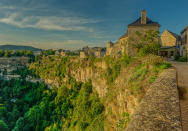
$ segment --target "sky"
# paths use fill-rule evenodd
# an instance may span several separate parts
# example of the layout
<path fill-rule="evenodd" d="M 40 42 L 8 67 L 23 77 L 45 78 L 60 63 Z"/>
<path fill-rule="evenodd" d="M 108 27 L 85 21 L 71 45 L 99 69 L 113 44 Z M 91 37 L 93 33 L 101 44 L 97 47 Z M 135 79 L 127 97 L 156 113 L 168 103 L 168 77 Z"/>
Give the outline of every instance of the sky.
<path fill-rule="evenodd" d="M 0 0 L 0 45 L 8 44 L 21 45 L 26 45 L 44 49 L 77 49 L 86 46 L 105 46 L 107 41 L 117 41 L 119 37 L 125 33 L 127 29 L 127 25 L 131 23 L 140 17 L 142 9 L 145 9 L 149 18 L 157 22 L 161 25 L 160 32 L 164 31 L 166 29 L 178 34 L 188 25 L 188 7 L 187 9 L 188 1 L 186 0 Z"/>

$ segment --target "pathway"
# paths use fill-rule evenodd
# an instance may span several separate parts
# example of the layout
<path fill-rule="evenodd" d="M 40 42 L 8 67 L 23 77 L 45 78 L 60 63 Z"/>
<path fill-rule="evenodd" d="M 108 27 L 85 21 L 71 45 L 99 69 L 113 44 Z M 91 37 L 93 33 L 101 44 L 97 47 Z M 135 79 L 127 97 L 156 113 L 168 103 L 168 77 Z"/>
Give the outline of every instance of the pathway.
<path fill-rule="evenodd" d="M 181 94 L 180 99 L 180 103 L 181 113 L 182 123 L 183 131 L 188 131 L 188 63 L 182 62 L 170 62 L 173 66 L 177 68 L 178 78 L 178 87 L 182 93 Z"/>

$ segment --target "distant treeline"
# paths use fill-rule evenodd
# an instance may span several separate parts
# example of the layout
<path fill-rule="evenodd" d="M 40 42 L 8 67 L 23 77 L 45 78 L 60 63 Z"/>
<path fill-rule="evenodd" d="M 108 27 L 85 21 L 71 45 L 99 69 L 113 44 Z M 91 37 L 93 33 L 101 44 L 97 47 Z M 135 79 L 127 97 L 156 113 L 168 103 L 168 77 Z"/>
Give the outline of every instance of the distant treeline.
<path fill-rule="evenodd" d="M 0 50 L 0 57 L 5 57 L 18 56 L 29 56 L 29 57 L 33 56 L 33 52 L 28 50 L 27 51 L 25 50 L 19 50 L 15 51 L 9 50 Z"/>
<path fill-rule="evenodd" d="M 0 50 L 0 57 L 7 57 L 18 56 L 22 56 L 33 57 L 34 55 L 33 51 L 29 50 L 15 50 L 17 51 L 11 50 Z M 54 50 L 51 49 L 47 50 L 42 50 L 41 53 L 37 54 L 39 55 L 46 56 L 51 55 L 55 55 L 57 50 Z M 74 56 L 79 55 L 79 54 L 73 51 L 66 51 L 66 54 L 70 56 Z M 59 50 L 58 49 L 59 53 L 64 50 Z"/>

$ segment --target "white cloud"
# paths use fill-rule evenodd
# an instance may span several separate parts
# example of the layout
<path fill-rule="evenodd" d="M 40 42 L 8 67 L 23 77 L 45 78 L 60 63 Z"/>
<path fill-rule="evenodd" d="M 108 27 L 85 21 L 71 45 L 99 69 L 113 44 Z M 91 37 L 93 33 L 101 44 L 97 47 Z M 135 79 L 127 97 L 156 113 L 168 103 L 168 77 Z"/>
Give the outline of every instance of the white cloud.
<path fill-rule="evenodd" d="M 81 18 L 77 17 L 66 17 L 48 16 L 27 16 L 21 13 L 17 13 L 10 13 L 6 14 L 6 17 L 2 18 L 0 18 L 0 22 L 3 23 L 13 25 L 22 28 L 33 28 L 46 30 L 50 30 L 67 31 L 80 31 L 93 32 L 94 30 L 93 28 L 85 26 L 85 24 L 97 23 L 98 21 L 90 19 Z"/>
<path fill-rule="evenodd" d="M 91 45 L 92 43 L 87 42 L 89 41 L 79 40 L 70 40 L 72 39 L 61 41 L 50 41 L 46 40 L 48 41 L 42 40 L 20 40 L 19 38 L 15 37 L 8 36 L 4 35 L 0 35 L 0 45 L 10 44 L 11 45 L 21 45 L 32 46 L 37 48 L 46 49 L 57 49 L 61 48 L 66 49 L 70 49 L 72 50 L 80 48 L 87 45 Z"/>

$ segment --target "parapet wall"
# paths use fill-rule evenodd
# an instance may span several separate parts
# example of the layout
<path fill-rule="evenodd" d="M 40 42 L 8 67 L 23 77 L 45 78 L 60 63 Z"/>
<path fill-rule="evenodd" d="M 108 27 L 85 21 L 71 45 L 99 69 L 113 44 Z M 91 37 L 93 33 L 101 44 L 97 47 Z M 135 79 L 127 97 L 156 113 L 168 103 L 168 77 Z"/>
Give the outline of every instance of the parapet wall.
<path fill-rule="evenodd" d="M 161 73 L 161 74 L 157 80 L 155 81 L 147 92 L 145 96 L 139 106 L 137 110 L 132 116 L 127 128 L 126 131 L 172 131 L 177 130 L 175 131 L 180 131 L 182 130 L 181 123 L 180 110 L 179 101 L 179 97 L 177 87 L 176 69 L 168 69 Z"/>

